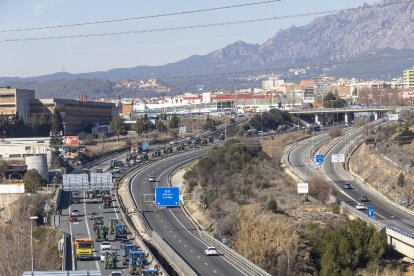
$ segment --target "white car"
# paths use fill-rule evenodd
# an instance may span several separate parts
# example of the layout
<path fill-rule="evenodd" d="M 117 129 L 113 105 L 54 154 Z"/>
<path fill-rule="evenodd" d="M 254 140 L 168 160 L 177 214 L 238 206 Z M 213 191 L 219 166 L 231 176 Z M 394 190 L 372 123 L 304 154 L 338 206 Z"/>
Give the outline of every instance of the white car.
<path fill-rule="evenodd" d="M 79 210 L 75 209 L 73 211 L 72 209 L 71 215 L 75 216 L 79 216 L 80 214 Z"/>
<path fill-rule="evenodd" d="M 155 182 L 156 181 L 154 176 L 149 176 L 149 182 Z"/>
<path fill-rule="evenodd" d="M 205 251 L 205 255 L 209 256 L 212 255 L 218 255 L 218 253 L 215 247 L 208 247 Z"/>
<path fill-rule="evenodd" d="M 105 241 L 100 244 L 100 248 L 101 252 L 103 250 L 110 250 L 112 247 L 112 243 L 107 241 Z"/>
<path fill-rule="evenodd" d="M 358 203 L 355 208 L 358 210 L 364 210 L 367 208 L 363 205 L 365 204 L 359 203 Z"/>

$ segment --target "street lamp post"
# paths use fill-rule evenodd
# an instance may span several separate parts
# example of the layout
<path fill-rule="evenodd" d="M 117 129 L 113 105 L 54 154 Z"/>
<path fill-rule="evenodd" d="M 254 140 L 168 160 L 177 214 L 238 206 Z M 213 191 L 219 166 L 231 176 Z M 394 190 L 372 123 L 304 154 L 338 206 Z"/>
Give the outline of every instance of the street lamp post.
<path fill-rule="evenodd" d="M 30 219 L 31 238 L 31 269 L 33 273 L 34 269 L 34 261 L 33 244 L 33 229 L 32 222 L 33 220 L 37 220 L 38 218 L 38 216 L 31 216 Z"/>

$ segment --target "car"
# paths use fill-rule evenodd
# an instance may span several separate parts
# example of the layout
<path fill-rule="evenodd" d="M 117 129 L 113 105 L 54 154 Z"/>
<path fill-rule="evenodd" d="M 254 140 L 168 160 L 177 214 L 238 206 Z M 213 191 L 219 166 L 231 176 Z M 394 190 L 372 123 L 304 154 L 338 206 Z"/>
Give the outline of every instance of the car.
<path fill-rule="evenodd" d="M 105 241 L 100 244 L 100 249 L 101 251 L 104 250 L 108 249 L 109 251 L 112 247 L 112 243 L 108 241 Z"/>
<path fill-rule="evenodd" d="M 364 210 L 367 208 L 363 205 L 365 204 L 359 203 L 358 203 L 355 208 L 358 210 Z"/>
<path fill-rule="evenodd" d="M 113 271 L 110 276 L 122 276 L 122 273 L 119 271 Z"/>
<path fill-rule="evenodd" d="M 75 209 L 73 211 L 72 209 L 71 215 L 79 216 L 80 214 L 79 210 Z"/>
<path fill-rule="evenodd" d="M 344 189 L 352 189 L 352 187 L 350 183 L 345 183 L 343 186 Z"/>
<path fill-rule="evenodd" d="M 175 142 L 177 141 L 174 140 L 170 141 L 171 146 L 172 145 L 177 143 Z"/>
<path fill-rule="evenodd" d="M 78 216 L 74 215 L 70 215 L 69 220 L 71 222 L 78 222 Z"/>
<path fill-rule="evenodd" d="M 367 196 L 362 195 L 360 199 L 361 202 L 368 202 L 369 201 Z"/>
<path fill-rule="evenodd" d="M 149 176 L 149 182 L 155 182 L 156 181 L 154 176 Z"/>
<path fill-rule="evenodd" d="M 209 246 L 205 251 L 205 255 L 209 256 L 214 255 L 218 255 L 217 249 L 214 247 Z"/>
<path fill-rule="evenodd" d="M 97 215 L 96 212 L 91 212 L 88 217 L 89 220 L 94 220 L 95 216 Z"/>

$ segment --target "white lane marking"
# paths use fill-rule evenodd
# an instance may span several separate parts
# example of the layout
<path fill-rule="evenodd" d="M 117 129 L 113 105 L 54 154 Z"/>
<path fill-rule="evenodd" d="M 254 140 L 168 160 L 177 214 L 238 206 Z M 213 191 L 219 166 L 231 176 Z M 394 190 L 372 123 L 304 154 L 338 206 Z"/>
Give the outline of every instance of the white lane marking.
<path fill-rule="evenodd" d="M 205 261 L 205 265 L 208 266 L 208 265 Z"/>
<path fill-rule="evenodd" d="M 197 255 L 197 258 L 200 259 L 200 256 Z"/>
<path fill-rule="evenodd" d="M 191 253 L 194 253 L 193 250 L 190 250 Z"/>
<path fill-rule="evenodd" d="M 85 199 L 83 203 L 84 207 L 84 218 L 86 219 L 84 219 L 89 238 L 92 239 L 91 233 L 89 227 L 88 223 L 87 214 L 86 201 Z M 99 263 L 96 259 L 95 261 L 95 264 L 98 271 L 100 271 Z M 86 199 L 86 194 L 85 197 Z"/>
<path fill-rule="evenodd" d="M 214 270 L 212 271 L 216 274 L 218 273 Z"/>
<path fill-rule="evenodd" d="M 169 210 L 173 216 L 184 229 L 192 236 L 201 243 L 207 246 L 204 242 L 195 236 L 187 229 L 175 215 L 170 208 Z M 247 274 L 246 274 L 233 264 L 223 256 L 220 256 L 220 257 L 236 269 L 242 274 L 247 276 Z M 198 255 L 197 257 L 199 257 Z"/>
<path fill-rule="evenodd" d="M 185 247 L 188 247 L 186 246 L 188 245 L 184 244 Z"/>

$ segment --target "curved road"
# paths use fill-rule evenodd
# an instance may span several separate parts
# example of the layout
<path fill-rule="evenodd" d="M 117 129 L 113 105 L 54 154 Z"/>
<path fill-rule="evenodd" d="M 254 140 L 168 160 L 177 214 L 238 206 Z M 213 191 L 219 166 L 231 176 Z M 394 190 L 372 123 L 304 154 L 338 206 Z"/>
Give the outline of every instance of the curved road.
<path fill-rule="evenodd" d="M 328 152 L 325 157 L 325 162 L 322 166 L 323 173 L 331 179 L 339 188 L 336 197 L 340 200 L 354 207 L 359 201 L 361 196 L 364 195 L 368 197 L 369 202 L 364 202 L 365 206 L 370 205 L 374 207 L 375 213 L 375 219 L 387 225 L 396 227 L 406 232 L 410 233 L 414 233 L 414 224 L 413 217 L 405 212 L 385 202 L 356 181 L 353 176 L 346 172 L 341 163 L 335 164 L 330 161 L 333 154 L 345 153 L 350 146 L 352 141 L 357 140 L 364 132 L 363 128 L 358 131 L 344 135 L 345 138 L 334 145 Z M 308 175 L 321 174 L 311 162 L 310 154 L 313 147 L 319 142 L 330 139 L 328 135 L 324 134 L 311 138 L 314 140 L 309 139 L 295 147 L 289 154 L 288 159 L 291 165 L 304 175 Z M 350 183 L 353 189 L 343 189 L 343 183 Z M 367 215 L 367 210 L 362 211 Z"/>
<path fill-rule="evenodd" d="M 232 264 L 223 256 L 205 256 L 204 251 L 208 246 L 199 236 L 196 228 L 192 221 L 189 219 L 180 207 L 170 208 L 156 208 L 153 202 L 148 202 L 143 200 L 145 194 L 149 194 L 153 195 L 156 186 L 169 186 L 168 177 L 171 172 L 182 164 L 206 154 L 209 149 L 205 148 L 186 152 L 173 158 L 163 160 L 152 165 L 135 175 L 131 182 L 131 189 L 134 200 L 152 230 L 157 232 L 181 257 L 184 260 L 200 275 L 247 275 Z M 149 176 L 154 176 L 159 182 L 148 182 Z"/>

